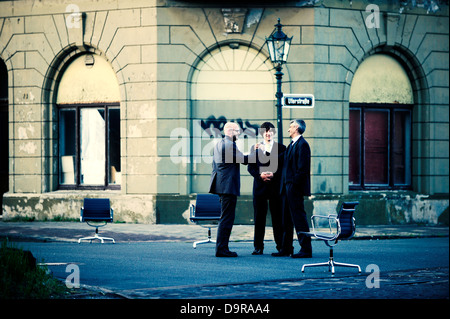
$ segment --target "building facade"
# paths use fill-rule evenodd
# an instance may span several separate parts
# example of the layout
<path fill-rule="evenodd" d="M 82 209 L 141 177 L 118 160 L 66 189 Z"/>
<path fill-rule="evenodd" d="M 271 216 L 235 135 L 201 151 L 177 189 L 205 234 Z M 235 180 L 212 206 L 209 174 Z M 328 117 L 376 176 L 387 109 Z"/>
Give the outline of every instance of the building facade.
<path fill-rule="evenodd" d="M 305 135 L 312 149 L 312 196 L 306 201 L 309 214 L 334 211 L 341 200 L 358 200 L 358 223 L 363 224 L 422 223 L 436 224 L 448 220 L 449 184 L 449 26 L 448 1 L 230 1 L 118 0 L 38 1 L 0 1 L 0 83 L 1 147 L 0 170 L 3 219 L 77 219 L 84 197 L 107 197 L 111 199 L 117 221 L 147 223 L 188 223 L 189 204 L 195 202 L 195 194 L 208 191 L 211 168 L 211 150 L 227 120 L 237 122 L 242 128 L 238 146 L 246 153 L 259 140 L 258 127 L 265 120 L 277 124 L 275 71 L 265 44 L 279 17 L 286 35 L 293 36 L 287 63 L 283 65 L 283 93 L 314 95 L 315 105 L 309 108 L 282 108 L 283 142 L 289 143 L 287 131 L 290 119 L 303 118 L 307 124 Z M 252 176 L 241 166 L 241 196 L 238 201 L 237 223 L 252 223 Z"/>

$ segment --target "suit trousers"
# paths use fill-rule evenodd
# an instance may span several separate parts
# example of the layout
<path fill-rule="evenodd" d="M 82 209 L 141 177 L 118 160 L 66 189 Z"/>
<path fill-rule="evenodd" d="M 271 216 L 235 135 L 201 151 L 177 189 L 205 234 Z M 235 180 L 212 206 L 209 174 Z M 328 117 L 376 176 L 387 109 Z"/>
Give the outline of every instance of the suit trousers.
<path fill-rule="evenodd" d="M 299 192 L 297 187 L 293 184 L 289 183 L 285 185 L 282 196 L 283 200 L 283 226 L 284 230 L 283 241 L 283 251 L 291 253 L 293 252 L 293 230 L 295 229 L 299 243 L 301 247 L 301 252 L 312 253 L 311 238 L 303 234 L 298 234 L 298 232 L 309 232 L 309 227 L 306 214 L 304 207 L 304 200 L 303 195 Z"/>
<path fill-rule="evenodd" d="M 254 245 L 255 249 L 264 249 L 264 240 L 266 223 L 266 219 L 268 208 L 270 208 L 274 239 L 275 240 L 277 251 L 281 250 L 282 246 L 283 231 L 282 224 L 282 205 L 281 196 L 277 194 L 273 195 L 254 195 L 253 199 L 254 213 Z"/>
<path fill-rule="evenodd" d="M 216 252 L 229 252 L 229 240 L 235 218 L 235 212 L 237 200 L 237 196 L 232 194 L 219 194 L 221 205 L 221 215 L 218 227 L 216 245 Z"/>

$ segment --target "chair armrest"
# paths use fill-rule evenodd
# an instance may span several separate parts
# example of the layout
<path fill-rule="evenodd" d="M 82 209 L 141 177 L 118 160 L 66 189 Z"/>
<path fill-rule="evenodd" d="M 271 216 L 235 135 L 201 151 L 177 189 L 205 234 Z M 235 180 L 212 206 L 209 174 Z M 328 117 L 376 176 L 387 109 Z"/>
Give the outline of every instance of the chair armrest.
<path fill-rule="evenodd" d="M 81 207 L 80 222 L 83 222 L 83 219 L 84 207 Z"/>
<path fill-rule="evenodd" d="M 195 206 L 194 204 L 190 204 L 190 215 L 191 219 L 193 217 L 195 217 Z"/>
<path fill-rule="evenodd" d="M 330 214 L 326 216 L 322 215 L 312 215 L 311 218 L 311 222 L 313 230 L 314 235 L 317 237 L 317 233 L 315 229 L 316 227 L 315 219 L 318 218 L 327 219 L 328 221 L 328 223 L 330 234 L 334 234 L 337 236 L 339 233 L 339 229 L 336 229 L 336 233 L 334 233 L 332 227 L 331 223 L 332 221 L 336 221 L 337 223 L 337 214 Z"/>

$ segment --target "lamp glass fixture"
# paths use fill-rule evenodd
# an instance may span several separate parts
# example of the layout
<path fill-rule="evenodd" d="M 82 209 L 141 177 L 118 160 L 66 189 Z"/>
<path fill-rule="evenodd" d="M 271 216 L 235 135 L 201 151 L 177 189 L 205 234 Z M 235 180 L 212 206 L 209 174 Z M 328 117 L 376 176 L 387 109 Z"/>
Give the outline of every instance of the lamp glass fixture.
<path fill-rule="evenodd" d="M 288 37 L 282 30 L 282 26 L 278 18 L 278 23 L 274 26 L 276 27 L 270 36 L 266 40 L 267 46 L 270 56 L 271 61 L 276 64 L 281 64 L 286 63 L 288 56 L 292 39 L 292 37 Z"/>

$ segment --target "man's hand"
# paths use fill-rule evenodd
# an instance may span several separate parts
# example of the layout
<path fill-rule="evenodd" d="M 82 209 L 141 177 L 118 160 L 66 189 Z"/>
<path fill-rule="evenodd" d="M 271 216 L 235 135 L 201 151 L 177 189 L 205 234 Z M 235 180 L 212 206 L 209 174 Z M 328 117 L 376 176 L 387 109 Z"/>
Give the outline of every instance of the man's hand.
<path fill-rule="evenodd" d="M 260 149 L 258 150 L 264 151 L 265 147 L 263 143 L 257 143 L 254 145 L 254 149 L 256 150 Z"/>
<path fill-rule="evenodd" d="M 270 181 L 273 177 L 273 173 L 271 172 L 262 172 L 264 173 L 260 173 L 262 174 L 260 175 L 263 181 L 266 182 Z"/>

